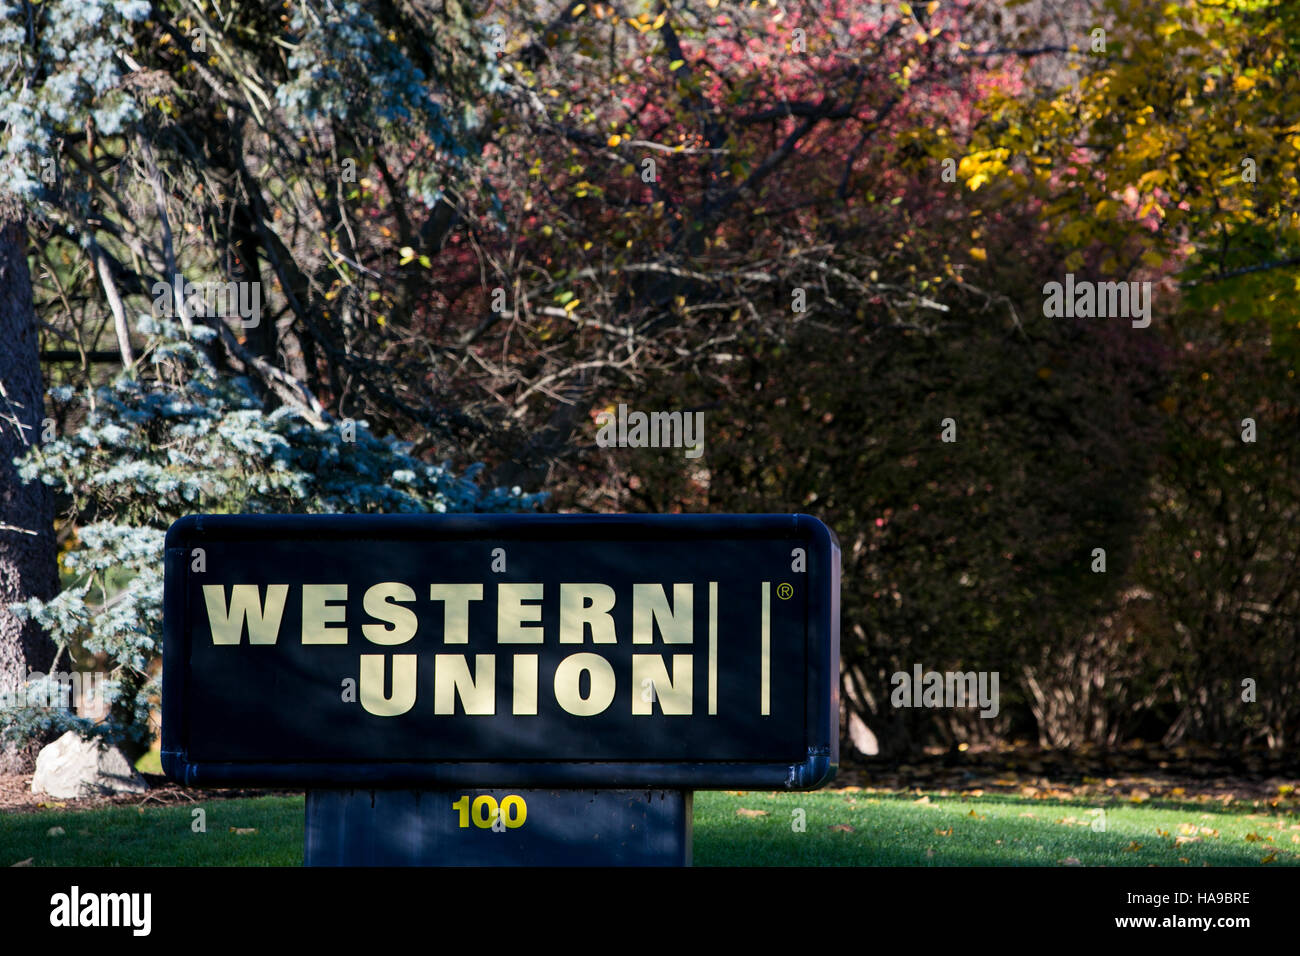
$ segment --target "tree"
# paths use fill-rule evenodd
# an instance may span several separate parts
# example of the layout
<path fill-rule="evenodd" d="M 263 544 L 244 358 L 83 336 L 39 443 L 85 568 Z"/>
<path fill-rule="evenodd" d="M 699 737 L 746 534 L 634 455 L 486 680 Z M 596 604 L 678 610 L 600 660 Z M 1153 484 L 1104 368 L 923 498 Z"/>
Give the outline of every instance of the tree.
<path fill-rule="evenodd" d="M 0 692 L 16 692 L 25 685 L 31 672 L 45 672 L 53 658 L 54 645 L 36 621 L 15 615 L 8 604 L 29 598 L 50 599 L 57 589 L 56 548 L 53 526 L 53 498 L 49 487 L 20 481 L 14 458 L 36 443 L 41 433 L 44 407 L 36 319 L 32 303 L 22 215 L 11 209 L 0 217 L 0 340 L 6 344 L 0 351 Z M 12 741 L 0 741 L 0 772 L 26 772 L 30 767 L 38 740 L 26 745 Z"/>
<path fill-rule="evenodd" d="M 445 422 L 457 416 L 425 398 L 419 361 L 386 361 L 385 311 L 399 315 L 408 292 L 377 269 L 376 247 L 357 226 L 378 200 L 354 173 L 387 154 L 406 156 L 401 182 L 385 181 L 394 196 L 424 208 L 417 246 L 440 243 L 458 179 L 475 154 L 476 102 L 494 83 L 490 55 L 466 5 L 398 0 L 363 5 L 356 0 L 237 6 L 219 19 L 183 0 L 0 0 L 0 188 L 28 224 L 41 279 L 34 299 L 25 280 L 6 287 L 5 329 L 25 348 L 0 370 L 17 376 L 14 402 L 28 428 L 43 420 L 39 370 L 31 366 L 37 331 L 75 345 L 82 372 L 53 368 L 50 379 L 79 386 L 61 391 L 57 438 L 34 452 L 25 427 L 0 450 L 29 450 L 19 477 L 4 460 L 5 489 L 40 478 L 8 501 L 47 549 L 48 580 L 38 580 L 42 562 L 27 558 L 26 578 L 6 580 L 4 663 L 27 676 L 27 664 L 51 657 L 15 649 L 46 625 L 59 640 L 57 660 L 81 643 L 104 656 L 115 679 L 112 733 L 136 748 L 143 742 L 156 634 L 161 533 L 185 508 L 451 509 L 532 506 L 517 492 L 485 492 L 420 457 L 445 443 Z M 72 545 L 64 560 L 75 584 L 54 599 L 50 484 L 69 496 Z M 230 314 L 191 297 L 188 288 L 211 283 L 256 293 L 254 312 L 232 328 Z M 427 431 L 417 454 L 371 435 L 363 419 L 371 411 L 382 427 L 395 421 Z M 2 721 L 8 736 L 38 734 L 68 717 L 11 710 Z M 329 464 L 339 442 L 337 484 L 285 466 L 301 454 L 317 453 Z M 88 357 L 112 346 L 124 372 L 109 388 Z M 5 264 L 26 266 L 24 244 L 6 229 Z M 6 554 L 23 546 L 5 531 Z M 224 483 L 204 468 L 230 468 Z M 188 448 L 196 458 L 175 461 L 178 448 Z M 210 430 L 232 445 L 203 439 Z"/>
<path fill-rule="evenodd" d="M 14 607 L 20 619 L 38 623 L 55 637 L 59 667 L 75 655 L 97 656 L 109 679 L 105 696 L 111 712 L 102 730 L 133 755 L 147 749 L 152 733 L 148 715 L 159 694 L 157 661 L 162 645 L 163 539 L 172 521 L 190 513 L 417 513 L 532 510 L 544 497 L 514 490 L 481 488 L 474 478 L 483 468 L 475 465 L 461 475 L 411 456 L 409 444 L 373 435 L 364 421 L 334 420 L 320 425 L 293 407 L 269 410 L 246 377 L 220 376 L 202 349 L 184 340 L 175 326 L 145 324 L 142 357 L 149 365 L 99 390 L 81 428 L 29 450 L 18 475 L 34 487 L 52 486 L 69 501 L 66 524 L 73 531 L 62 561 L 70 580 L 50 601 L 33 597 Z M 0 714 L 5 734 L 24 738 L 48 728 L 91 730 L 89 723 L 63 710 L 19 711 Z M 50 397 L 59 411 L 77 397 L 70 388 L 59 388 Z M 195 337 L 209 345 L 215 334 L 199 326 Z"/>

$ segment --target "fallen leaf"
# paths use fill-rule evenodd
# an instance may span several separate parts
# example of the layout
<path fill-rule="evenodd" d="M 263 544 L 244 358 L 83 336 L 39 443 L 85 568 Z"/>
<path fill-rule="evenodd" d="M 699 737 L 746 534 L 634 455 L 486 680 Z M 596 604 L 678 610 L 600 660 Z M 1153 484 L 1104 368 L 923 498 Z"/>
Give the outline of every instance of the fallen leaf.
<path fill-rule="evenodd" d="M 912 802 L 915 804 L 930 804 L 931 802 L 929 795 L 925 795 L 920 798 Z"/>
<path fill-rule="evenodd" d="M 768 811 L 744 808 L 738 808 L 736 812 L 739 815 L 751 818 L 766 815 L 768 815 Z"/>
<path fill-rule="evenodd" d="M 1261 837 L 1255 832 L 1251 832 L 1246 834 L 1244 838 L 1247 842 L 1257 842 L 1261 840 Z"/>
<path fill-rule="evenodd" d="M 1124 848 L 1123 852 L 1135 852 L 1141 849 L 1143 845 L 1133 840 L 1128 846 Z"/>
<path fill-rule="evenodd" d="M 257 832 L 257 828 L 246 828 L 230 827 L 229 831 L 239 835 L 255 834 Z"/>
<path fill-rule="evenodd" d="M 936 828 L 934 832 L 938 835 L 947 837 L 953 835 L 953 829 L 951 826 L 946 829 L 942 829 Z"/>
<path fill-rule="evenodd" d="M 855 828 L 853 826 L 846 824 L 834 824 L 829 827 L 830 830 L 844 832 L 854 832 Z"/>
<path fill-rule="evenodd" d="M 1073 857 L 1069 857 L 1058 861 L 1058 864 L 1066 866 L 1078 866 L 1082 865 L 1080 859 Z"/>
<path fill-rule="evenodd" d="M 732 791 L 724 791 L 724 793 L 734 796 L 744 796 L 748 795 L 748 791 Z"/>
<path fill-rule="evenodd" d="M 33 865 L 34 858 L 29 857 L 27 859 L 11 864 L 11 867 L 29 867 Z"/>
<path fill-rule="evenodd" d="M 1157 828 L 1156 832 L 1159 837 L 1166 838 L 1170 837 L 1170 831 L 1164 830 Z"/>
<path fill-rule="evenodd" d="M 66 808 L 67 806 L 66 802 L 43 802 L 38 804 L 38 808 Z"/>
<path fill-rule="evenodd" d="M 1275 850 L 1261 859 L 1261 864 L 1267 864 L 1271 863 L 1275 861 L 1277 854 Z"/>
<path fill-rule="evenodd" d="M 64 836 L 66 832 L 64 828 L 60 826 L 55 826 L 47 829 L 47 835 L 51 837 L 59 837 Z"/>

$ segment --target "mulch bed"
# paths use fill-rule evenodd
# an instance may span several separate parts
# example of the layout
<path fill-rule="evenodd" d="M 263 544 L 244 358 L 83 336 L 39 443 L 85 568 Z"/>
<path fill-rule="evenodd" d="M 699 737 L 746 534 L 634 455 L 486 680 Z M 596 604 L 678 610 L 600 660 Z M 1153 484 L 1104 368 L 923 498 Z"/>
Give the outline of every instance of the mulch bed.
<path fill-rule="evenodd" d="M 1164 799 L 1168 800 L 1230 803 L 1241 800 L 1300 812 L 1300 760 L 1295 753 L 1157 747 L 1136 745 L 1109 751 L 1058 752 L 1027 746 L 934 754 L 897 761 L 862 758 L 844 760 L 832 788 L 856 787 L 886 791 L 933 792 L 979 796 L 998 793 L 1044 799 L 1109 797 L 1135 803 Z"/>

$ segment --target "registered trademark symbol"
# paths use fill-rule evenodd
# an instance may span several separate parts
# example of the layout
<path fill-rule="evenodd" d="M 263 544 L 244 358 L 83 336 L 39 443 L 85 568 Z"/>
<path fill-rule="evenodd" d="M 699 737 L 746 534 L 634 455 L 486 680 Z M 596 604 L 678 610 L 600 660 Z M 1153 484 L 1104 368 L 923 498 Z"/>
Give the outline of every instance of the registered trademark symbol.
<path fill-rule="evenodd" d="M 793 594 L 793 587 L 788 583 L 781 583 L 777 589 L 777 594 L 780 599 L 787 600 L 791 598 Z"/>

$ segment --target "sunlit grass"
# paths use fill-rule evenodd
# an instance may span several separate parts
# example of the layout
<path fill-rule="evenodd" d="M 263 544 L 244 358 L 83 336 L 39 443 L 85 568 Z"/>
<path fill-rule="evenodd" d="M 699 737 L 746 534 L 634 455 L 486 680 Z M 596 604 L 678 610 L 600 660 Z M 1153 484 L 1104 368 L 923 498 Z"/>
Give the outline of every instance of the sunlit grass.
<path fill-rule="evenodd" d="M 696 793 L 694 823 L 694 863 L 699 866 L 844 865 L 1012 865 L 1203 866 L 1295 865 L 1300 863 L 1300 812 L 1200 804 L 1083 803 L 996 795 L 973 797 L 929 795 L 924 803 L 915 794 L 826 791 L 814 793 Z M 263 865 L 296 867 L 302 860 L 304 801 L 300 796 L 273 796 L 249 799 L 213 799 L 193 804 L 0 814 L 0 866 L 30 859 L 35 866 Z M 1105 810 L 1105 831 L 1096 828 L 1096 805 Z M 196 832 L 196 809 L 202 809 L 205 832 Z"/>

